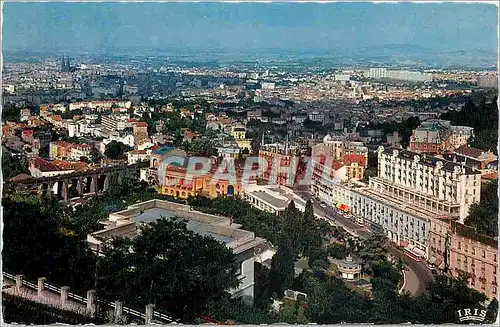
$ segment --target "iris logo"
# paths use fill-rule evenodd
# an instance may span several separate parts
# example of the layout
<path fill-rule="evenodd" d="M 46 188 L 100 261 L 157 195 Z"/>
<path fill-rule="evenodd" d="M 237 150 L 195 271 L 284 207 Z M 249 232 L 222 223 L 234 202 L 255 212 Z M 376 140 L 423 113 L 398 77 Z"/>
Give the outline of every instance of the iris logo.
<path fill-rule="evenodd" d="M 460 322 L 469 321 L 477 321 L 482 322 L 485 320 L 486 316 L 487 310 L 473 309 L 462 309 L 457 311 L 459 319 Z"/>

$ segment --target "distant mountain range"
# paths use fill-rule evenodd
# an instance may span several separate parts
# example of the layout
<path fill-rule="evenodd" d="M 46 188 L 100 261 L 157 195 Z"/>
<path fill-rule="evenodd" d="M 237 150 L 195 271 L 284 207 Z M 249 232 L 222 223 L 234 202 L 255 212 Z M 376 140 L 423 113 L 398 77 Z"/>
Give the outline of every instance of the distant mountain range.
<path fill-rule="evenodd" d="M 14 51 L 4 50 L 4 58 L 7 62 L 51 56 L 59 56 L 63 53 L 68 53 L 75 57 L 81 56 L 107 59 L 114 61 L 126 61 L 127 56 L 131 58 L 152 57 L 161 58 L 178 61 L 187 61 L 191 63 L 212 63 L 217 62 L 224 64 L 235 62 L 252 61 L 256 63 L 260 61 L 293 62 L 300 63 L 300 66 L 307 66 L 308 63 L 325 67 L 360 66 L 366 67 L 371 66 L 399 66 L 425 68 L 452 68 L 487 69 L 496 68 L 498 60 L 497 53 L 482 49 L 440 51 L 433 49 L 406 44 L 389 44 L 377 46 L 356 48 L 352 49 L 340 48 L 333 50 L 309 49 L 298 49 L 293 51 L 278 49 L 260 49 L 252 53 L 235 51 L 229 52 L 222 49 L 191 49 L 187 48 L 179 49 L 108 49 L 95 53 L 71 53 L 71 51 L 62 51 L 58 53 L 47 51 L 26 51 L 20 50 Z"/>

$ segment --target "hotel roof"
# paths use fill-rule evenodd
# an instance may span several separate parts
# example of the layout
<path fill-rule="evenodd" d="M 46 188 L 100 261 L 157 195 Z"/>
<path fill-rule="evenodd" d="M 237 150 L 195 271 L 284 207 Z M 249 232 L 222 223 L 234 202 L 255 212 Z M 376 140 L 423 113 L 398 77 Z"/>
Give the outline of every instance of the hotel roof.
<path fill-rule="evenodd" d="M 457 163 L 443 159 L 434 156 L 430 156 L 420 153 L 414 152 L 407 150 L 394 147 L 390 147 L 383 150 L 383 154 L 392 155 L 396 150 L 399 158 L 410 160 L 414 160 L 414 158 L 418 156 L 419 160 L 418 163 L 431 167 L 436 167 L 437 163 L 440 162 L 443 164 L 442 169 L 445 171 L 453 172 L 456 166 L 461 169 L 459 170 L 465 169 L 465 174 L 468 175 L 477 174 L 481 174 L 481 172 L 472 169 L 471 167 L 464 164 Z"/>
<path fill-rule="evenodd" d="M 209 236 L 231 248 L 235 254 L 241 253 L 251 249 L 265 241 L 266 240 L 255 236 L 253 232 L 240 229 L 241 225 L 233 223 L 229 217 L 219 216 L 212 215 L 193 210 L 189 206 L 167 201 L 157 200 L 151 200 L 145 202 L 139 203 L 132 206 L 125 210 L 110 214 L 108 220 L 105 222 L 106 228 L 102 230 L 88 235 L 87 240 L 95 246 L 100 243 L 100 238 L 106 238 L 114 236 L 129 237 L 134 237 L 138 234 L 131 229 L 123 227 L 133 224 L 147 223 L 158 220 L 163 217 L 169 220 L 175 217 L 187 220 L 187 229 L 204 236 Z"/>

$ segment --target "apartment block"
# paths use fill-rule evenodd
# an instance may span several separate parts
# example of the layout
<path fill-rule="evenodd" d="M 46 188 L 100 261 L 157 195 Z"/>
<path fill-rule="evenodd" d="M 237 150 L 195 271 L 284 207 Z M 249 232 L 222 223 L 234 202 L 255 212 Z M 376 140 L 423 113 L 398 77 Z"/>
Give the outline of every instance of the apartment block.
<path fill-rule="evenodd" d="M 473 288 L 485 294 L 489 299 L 498 298 L 498 241 L 491 237 L 477 233 L 473 227 L 466 226 L 454 221 L 440 219 L 431 221 L 431 228 L 429 236 L 429 263 L 436 265 L 440 269 L 445 269 L 445 257 L 447 248 L 449 253 L 448 262 L 448 268 L 450 273 L 455 276 L 465 273 L 469 275 L 469 287 Z"/>
<path fill-rule="evenodd" d="M 274 184 L 290 186 L 294 184 L 295 178 L 295 170 L 299 160 L 300 148 L 298 145 L 291 145 L 287 137 L 287 139 L 284 143 L 262 144 L 259 153 L 259 174 L 263 180 Z"/>
<path fill-rule="evenodd" d="M 102 117 L 102 123 L 103 127 L 110 131 L 119 131 L 124 130 L 127 126 L 128 128 L 128 117 L 124 115 L 116 115 L 112 114 L 114 115 L 110 115 Z"/>

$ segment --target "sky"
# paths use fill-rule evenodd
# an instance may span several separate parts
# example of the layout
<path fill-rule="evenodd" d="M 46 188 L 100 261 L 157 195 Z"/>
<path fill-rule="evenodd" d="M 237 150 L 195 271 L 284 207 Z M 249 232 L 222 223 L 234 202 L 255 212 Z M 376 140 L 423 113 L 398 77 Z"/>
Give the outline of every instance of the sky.
<path fill-rule="evenodd" d="M 390 46 L 401 47 L 411 51 L 444 52 L 465 51 L 497 53 L 498 7 L 490 4 L 459 4 L 455 3 L 413 4 L 334 3 L 328 4 L 274 3 L 268 4 L 247 3 L 3 3 L 3 50 L 28 50 L 89 52 L 98 51 L 138 52 L 145 49 L 169 52 L 188 50 L 199 50 L 229 52 L 246 52 L 273 51 L 283 53 L 299 53 L 303 51 L 315 51 L 329 53 L 344 52 L 348 50 L 357 51 Z"/>

